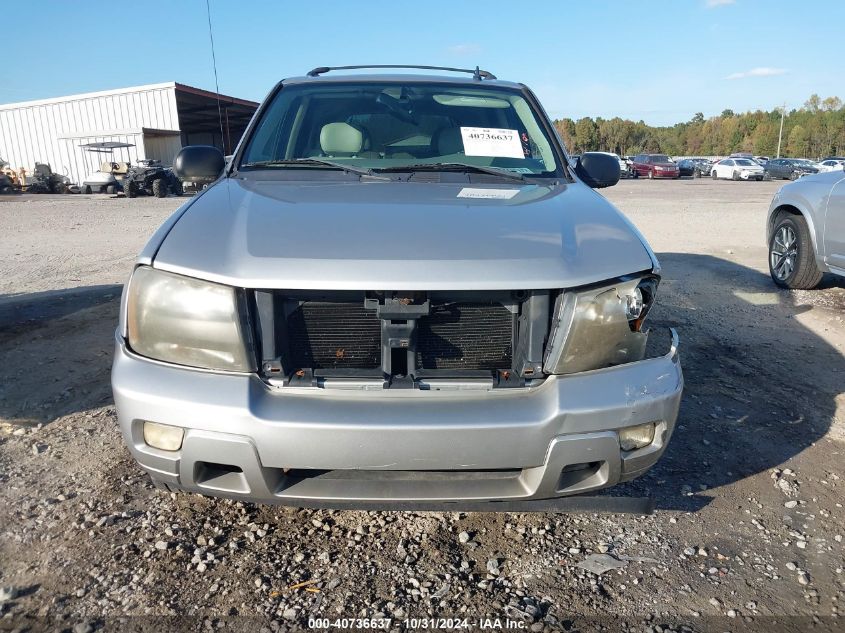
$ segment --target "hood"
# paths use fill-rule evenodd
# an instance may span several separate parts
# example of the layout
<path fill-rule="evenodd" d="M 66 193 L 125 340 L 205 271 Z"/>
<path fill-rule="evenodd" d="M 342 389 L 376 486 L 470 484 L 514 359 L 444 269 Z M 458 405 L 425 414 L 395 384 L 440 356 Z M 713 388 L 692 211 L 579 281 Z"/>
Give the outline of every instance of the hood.
<path fill-rule="evenodd" d="M 252 179 L 224 179 L 194 199 L 163 240 L 154 258 L 156 268 L 241 287 L 276 289 L 388 290 L 535 289 L 579 286 L 654 268 L 653 256 L 634 227 L 607 200 L 581 183 L 553 185 L 513 184 L 480 185 L 401 182 L 296 182 Z"/>

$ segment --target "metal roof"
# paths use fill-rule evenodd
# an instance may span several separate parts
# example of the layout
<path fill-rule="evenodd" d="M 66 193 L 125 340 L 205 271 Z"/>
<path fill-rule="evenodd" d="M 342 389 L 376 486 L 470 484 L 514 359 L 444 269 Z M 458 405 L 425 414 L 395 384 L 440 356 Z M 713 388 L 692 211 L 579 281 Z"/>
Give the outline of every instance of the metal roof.
<path fill-rule="evenodd" d="M 45 105 L 81 100 L 167 88 L 172 88 L 181 93 L 215 99 L 219 96 L 215 93 L 176 82 L 165 82 L 163 83 L 151 84 L 100 91 L 81 93 L 71 95 L 3 104 L 0 104 L 0 110 L 6 110 L 27 107 Z M 220 94 L 221 104 L 229 103 L 230 104 L 256 108 L 260 104 L 256 102 Z"/>

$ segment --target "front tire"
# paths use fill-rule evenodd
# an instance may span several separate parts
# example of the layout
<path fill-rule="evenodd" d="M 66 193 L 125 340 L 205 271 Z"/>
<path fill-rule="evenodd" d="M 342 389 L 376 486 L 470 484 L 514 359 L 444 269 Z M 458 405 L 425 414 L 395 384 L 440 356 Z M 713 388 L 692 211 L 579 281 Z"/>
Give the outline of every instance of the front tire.
<path fill-rule="evenodd" d="M 817 287 L 823 276 L 816 263 L 810 232 L 805 219 L 800 215 L 782 215 L 777 222 L 769 240 L 769 266 L 771 276 L 775 284 L 783 288 L 808 290 Z"/>
<path fill-rule="evenodd" d="M 653 180 L 654 178 L 654 172 L 651 170 L 649 170 L 648 173 L 648 179 Z"/>
<path fill-rule="evenodd" d="M 711 177 L 714 181 L 718 179 L 717 173 L 715 169 L 711 171 Z"/>
<path fill-rule="evenodd" d="M 167 196 L 167 186 L 166 182 L 163 178 L 159 178 L 154 180 L 152 184 L 152 191 L 154 196 L 159 198 L 163 198 Z"/>
<path fill-rule="evenodd" d="M 740 177 L 738 172 L 734 171 L 732 174 L 732 180 L 736 181 L 740 180 Z"/>
<path fill-rule="evenodd" d="M 130 181 L 124 181 L 123 185 L 124 193 L 127 198 L 133 198 L 137 197 L 138 191 L 137 186 L 134 182 Z"/>

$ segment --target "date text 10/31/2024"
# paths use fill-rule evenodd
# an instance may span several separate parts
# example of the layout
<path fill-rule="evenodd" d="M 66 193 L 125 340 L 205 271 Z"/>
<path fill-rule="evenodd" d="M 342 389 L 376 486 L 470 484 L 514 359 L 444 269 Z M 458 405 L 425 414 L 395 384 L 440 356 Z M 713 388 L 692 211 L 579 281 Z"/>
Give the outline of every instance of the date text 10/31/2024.
<path fill-rule="evenodd" d="M 516 619 L 492 617 L 494 618 L 406 618 L 400 621 L 405 630 L 519 630 L 524 630 L 528 627 L 525 621 Z M 311 618 L 308 622 L 308 628 L 316 630 L 386 630 L 391 628 L 394 622 L 392 618 L 344 618 Z"/>

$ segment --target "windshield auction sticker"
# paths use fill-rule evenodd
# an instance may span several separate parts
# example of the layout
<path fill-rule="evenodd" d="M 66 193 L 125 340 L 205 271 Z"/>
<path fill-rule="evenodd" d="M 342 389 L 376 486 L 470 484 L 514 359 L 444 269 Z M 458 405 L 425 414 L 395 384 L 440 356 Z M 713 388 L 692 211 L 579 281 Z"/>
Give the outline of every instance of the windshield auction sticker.
<path fill-rule="evenodd" d="M 513 198 L 519 191 L 519 189 L 500 189 L 478 188 L 462 188 L 456 197 L 461 198 L 488 199 L 501 199 L 505 200 Z"/>
<path fill-rule="evenodd" d="M 460 127 L 465 155 L 470 156 L 525 158 L 525 154 L 517 130 L 475 127 Z"/>

